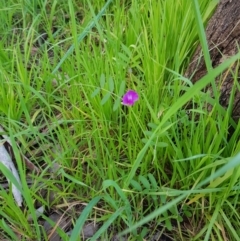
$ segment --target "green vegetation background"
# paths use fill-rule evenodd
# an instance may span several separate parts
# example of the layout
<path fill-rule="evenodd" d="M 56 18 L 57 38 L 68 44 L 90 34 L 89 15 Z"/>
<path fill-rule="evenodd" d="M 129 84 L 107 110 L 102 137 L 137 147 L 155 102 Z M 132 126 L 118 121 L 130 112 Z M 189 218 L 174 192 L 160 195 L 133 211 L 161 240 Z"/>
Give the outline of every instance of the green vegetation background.
<path fill-rule="evenodd" d="M 205 85 L 214 84 L 214 78 L 239 58 L 239 54 L 209 73 L 193 87 L 190 80 L 182 76 L 200 39 L 205 51 L 205 60 L 209 60 L 203 26 L 211 15 L 217 1 L 201 0 L 197 1 L 173 0 L 122 0 L 96 1 L 62 0 L 44 1 L 11 0 L 0 2 L 0 123 L 12 141 L 14 154 L 22 185 L 20 189 L 24 199 L 24 208 L 18 207 L 8 189 L 0 188 L 0 228 L 2 237 L 14 240 L 48 240 L 45 230 L 39 223 L 36 207 L 43 206 L 47 211 L 41 215 L 41 220 L 48 220 L 49 213 L 57 211 L 70 216 L 73 230 L 70 236 L 57 227 L 57 231 L 63 240 L 80 240 L 79 235 L 84 223 L 93 221 L 102 226 L 90 240 L 110 240 L 117 233 L 127 234 L 127 240 L 149 240 L 158 230 L 171 236 L 175 240 L 229 240 L 240 240 L 239 196 L 240 156 L 239 131 L 240 125 L 231 120 L 231 104 L 226 111 L 217 104 L 217 90 L 213 98 L 203 91 Z M 140 100 L 132 107 L 121 106 L 121 97 L 129 88 L 138 91 Z M 37 174 L 28 170 L 22 161 L 21 154 L 25 155 L 42 171 Z M 209 113 L 203 108 L 206 102 L 215 103 L 213 110 Z M 15 183 L 14 177 L 1 166 L 2 173 Z M 54 200 L 40 194 L 42 190 L 54 194 Z M 187 110 L 185 105 L 190 102 L 194 103 L 194 108 Z M 233 133 L 229 138 L 228 129 L 231 122 Z M 66 210 L 72 210 L 71 216 Z M 29 178 L 33 184 L 28 185 Z"/>

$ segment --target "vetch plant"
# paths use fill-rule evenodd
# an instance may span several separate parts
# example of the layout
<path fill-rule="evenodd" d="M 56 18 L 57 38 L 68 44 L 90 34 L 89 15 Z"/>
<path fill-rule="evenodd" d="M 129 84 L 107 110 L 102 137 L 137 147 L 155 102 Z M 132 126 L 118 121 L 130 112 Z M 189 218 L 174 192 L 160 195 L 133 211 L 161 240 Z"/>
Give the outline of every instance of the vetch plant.
<path fill-rule="evenodd" d="M 139 96 L 137 92 L 133 90 L 129 90 L 123 97 L 122 100 L 122 104 L 127 106 L 131 106 L 135 104 L 136 100 L 137 102 L 139 98 Z"/>

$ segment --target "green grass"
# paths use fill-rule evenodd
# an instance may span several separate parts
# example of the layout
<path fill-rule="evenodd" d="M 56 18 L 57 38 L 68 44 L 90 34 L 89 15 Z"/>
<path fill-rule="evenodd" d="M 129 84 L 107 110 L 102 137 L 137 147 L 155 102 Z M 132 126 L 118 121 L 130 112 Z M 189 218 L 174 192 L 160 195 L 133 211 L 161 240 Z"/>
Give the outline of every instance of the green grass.
<path fill-rule="evenodd" d="M 58 227 L 56 232 L 65 240 L 80 240 L 80 232 L 86 222 L 94 221 L 99 224 L 99 229 L 90 240 L 110 240 L 116 234 L 127 235 L 127 240 L 148 240 L 159 231 L 171 236 L 175 240 L 227 240 L 239 240 L 240 233 L 238 229 L 240 224 L 239 209 L 240 145 L 239 141 L 240 125 L 231 119 L 231 106 L 226 110 L 216 104 L 209 114 L 204 107 L 206 102 L 214 103 L 218 96 L 216 85 L 213 99 L 202 91 L 209 84 L 214 85 L 213 79 L 240 58 L 240 53 L 228 60 L 215 69 L 211 69 L 201 17 L 205 20 L 209 18 L 217 1 L 198 1 L 171 0 L 95 1 L 41 1 L 12 0 L 0 3 L 1 20 L 0 63 L 0 122 L 12 141 L 15 158 L 22 184 L 21 190 L 25 203 L 22 209 L 17 206 L 10 191 L 0 186 L 0 237 L 12 240 L 48 240 L 48 235 L 42 225 L 53 211 L 71 217 L 70 237 Z M 182 76 L 198 43 L 199 35 L 209 73 L 194 85 Z M 139 101 L 132 107 L 121 106 L 121 96 L 129 89 L 135 89 L 140 95 Z M 21 158 L 21 154 L 26 155 L 41 171 L 37 174 L 27 169 Z M 14 177 L 1 165 L 2 174 L 15 183 Z M 46 211 L 38 218 L 34 210 L 43 205 Z M 195 108 L 187 111 L 185 106 L 190 101 L 195 102 Z M 229 137 L 228 128 L 231 124 L 234 133 Z M 29 178 L 33 181 L 31 185 L 26 185 Z"/>

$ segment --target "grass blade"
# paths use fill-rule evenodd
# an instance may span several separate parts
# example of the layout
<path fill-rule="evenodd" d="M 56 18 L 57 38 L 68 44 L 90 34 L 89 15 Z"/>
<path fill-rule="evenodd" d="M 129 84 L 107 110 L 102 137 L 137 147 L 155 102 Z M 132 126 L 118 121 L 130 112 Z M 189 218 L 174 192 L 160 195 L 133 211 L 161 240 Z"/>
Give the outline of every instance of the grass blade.
<path fill-rule="evenodd" d="M 75 241 L 79 240 L 80 234 L 84 224 L 87 219 L 87 218 L 89 214 L 92 210 L 93 208 L 98 202 L 101 198 L 102 197 L 94 197 L 85 208 L 78 219 L 77 220 L 73 230 L 70 238 L 69 241 Z"/>
<path fill-rule="evenodd" d="M 106 10 L 107 8 L 113 0 L 108 0 L 100 11 L 88 25 L 84 30 L 79 36 L 78 39 L 78 43 L 79 43 L 88 35 L 90 31 L 96 24 L 102 16 Z M 56 74 L 56 73 L 64 62 L 70 55 L 73 51 L 75 47 L 73 43 L 71 46 L 64 55 L 59 62 L 52 72 L 52 74 Z"/>

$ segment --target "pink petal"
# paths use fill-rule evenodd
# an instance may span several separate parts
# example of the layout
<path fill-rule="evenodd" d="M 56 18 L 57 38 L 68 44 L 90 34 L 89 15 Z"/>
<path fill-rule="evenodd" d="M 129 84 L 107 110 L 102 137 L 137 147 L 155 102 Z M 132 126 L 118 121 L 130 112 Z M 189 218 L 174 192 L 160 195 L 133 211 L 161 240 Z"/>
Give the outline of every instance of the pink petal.
<path fill-rule="evenodd" d="M 134 103 L 139 99 L 139 96 L 137 92 L 133 90 L 129 90 L 129 92 L 128 90 L 122 98 L 122 104 L 127 106 L 131 106 L 135 104 Z"/>

